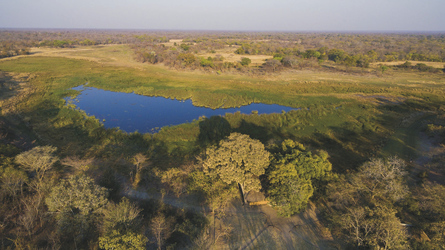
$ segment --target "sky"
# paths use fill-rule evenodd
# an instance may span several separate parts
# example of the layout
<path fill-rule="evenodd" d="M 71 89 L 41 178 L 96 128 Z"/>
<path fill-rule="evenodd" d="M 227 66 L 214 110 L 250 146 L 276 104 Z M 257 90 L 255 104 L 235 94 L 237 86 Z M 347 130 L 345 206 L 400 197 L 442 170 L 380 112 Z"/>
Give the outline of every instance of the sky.
<path fill-rule="evenodd" d="M 0 28 L 46 28 L 107 29 L 137 29 L 160 30 L 209 30 L 240 31 L 388 31 L 445 31 L 445 0 L 282 0 L 127 0 L 0 0 Z"/>

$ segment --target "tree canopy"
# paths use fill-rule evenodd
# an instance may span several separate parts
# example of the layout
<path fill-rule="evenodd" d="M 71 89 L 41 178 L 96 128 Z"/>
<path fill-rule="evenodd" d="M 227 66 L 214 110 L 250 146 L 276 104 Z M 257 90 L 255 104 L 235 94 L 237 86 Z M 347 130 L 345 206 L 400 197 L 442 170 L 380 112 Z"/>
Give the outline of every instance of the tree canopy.
<path fill-rule="evenodd" d="M 49 171 L 54 164 L 59 160 L 58 157 L 54 156 L 54 152 L 58 149 L 51 146 L 39 146 L 27 151 L 26 151 L 16 156 L 15 160 L 19 164 L 26 170 L 36 173 L 36 177 L 40 182 L 44 178 L 45 172 Z"/>
<path fill-rule="evenodd" d="M 289 216 L 298 212 L 305 208 L 314 190 L 312 181 L 316 179 L 320 179 L 330 174 L 332 166 L 328 159 L 328 154 L 323 151 L 314 154 L 306 149 L 302 144 L 291 140 L 286 140 L 280 145 L 273 149 L 274 152 L 268 172 L 268 180 L 270 185 L 268 191 L 271 199 L 278 209 L 280 214 L 285 216 Z"/>
<path fill-rule="evenodd" d="M 59 234 L 69 239 L 73 239 L 75 244 L 78 244 L 75 242 L 82 242 L 91 232 L 101 211 L 108 202 L 107 197 L 107 189 L 95 184 L 92 178 L 82 175 L 70 177 L 68 180 L 62 180 L 60 184 L 54 187 L 49 195 L 45 200 L 47 206 L 49 211 L 55 214 L 56 221 Z"/>
<path fill-rule="evenodd" d="M 391 157 L 387 159 L 374 158 L 365 163 L 358 168 L 358 172 L 341 178 L 333 183 L 329 184 L 330 199 L 333 203 L 334 210 L 330 214 L 332 223 L 340 229 L 339 233 L 343 235 L 348 242 L 358 247 L 380 247 L 386 249 L 406 249 L 406 233 L 404 229 L 401 225 L 401 221 L 396 215 L 397 211 L 393 204 L 405 197 L 408 192 L 408 187 L 404 184 L 406 175 L 404 162 L 400 159 L 396 157 Z"/>
<path fill-rule="evenodd" d="M 231 184 L 233 181 L 239 184 L 244 196 L 250 191 L 254 190 L 258 191 L 261 187 L 259 176 L 264 174 L 265 170 L 269 163 L 270 152 L 266 151 L 263 144 L 259 141 L 251 138 L 247 135 L 238 133 L 232 133 L 226 138 L 219 142 L 219 146 L 212 146 L 207 148 L 205 158 L 202 163 L 204 173 L 212 177 L 219 176 L 224 183 Z"/>

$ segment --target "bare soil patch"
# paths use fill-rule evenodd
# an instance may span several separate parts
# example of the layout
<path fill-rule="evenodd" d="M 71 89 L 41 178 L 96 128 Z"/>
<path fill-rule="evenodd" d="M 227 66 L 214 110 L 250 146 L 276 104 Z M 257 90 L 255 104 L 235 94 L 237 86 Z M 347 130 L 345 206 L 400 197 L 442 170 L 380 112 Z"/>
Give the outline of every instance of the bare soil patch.
<path fill-rule="evenodd" d="M 230 249 L 325 249 L 335 249 L 333 239 L 328 230 L 318 221 L 318 213 L 315 205 L 310 204 L 304 213 L 287 218 L 278 216 L 275 210 L 268 205 L 251 207 L 233 203 L 229 209 L 226 223 L 230 224 L 234 229 L 233 235 L 230 242 Z"/>

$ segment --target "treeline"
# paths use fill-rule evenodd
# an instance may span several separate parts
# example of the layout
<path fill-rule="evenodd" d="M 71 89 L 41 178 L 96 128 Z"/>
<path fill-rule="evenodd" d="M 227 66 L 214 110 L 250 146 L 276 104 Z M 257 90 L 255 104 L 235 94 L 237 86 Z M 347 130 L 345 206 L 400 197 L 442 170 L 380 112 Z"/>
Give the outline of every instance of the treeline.
<path fill-rule="evenodd" d="M 445 61 L 445 51 L 443 46 L 445 43 L 445 34 L 377 34 L 329 33 L 253 33 L 246 32 L 242 33 L 222 34 L 218 36 L 213 35 L 197 37 L 190 36 L 183 41 L 188 42 L 199 43 L 203 41 L 216 40 L 222 41 L 228 45 L 236 45 L 241 47 L 237 49 L 237 54 L 262 55 L 273 55 L 278 53 L 285 55 L 294 55 L 299 51 L 302 53 L 307 50 L 318 50 L 325 47 L 329 50 L 333 49 L 342 50 L 347 54 L 352 56 L 365 55 L 372 51 L 376 52 L 375 59 L 379 61 L 413 60 L 441 62 Z"/>
<path fill-rule="evenodd" d="M 235 46 L 236 53 L 250 55 L 272 55 L 279 54 L 287 56 L 299 56 L 310 50 L 322 51 L 339 50 L 336 52 L 344 55 L 337 60 L 346 64 L 363 65 L 362 61 L 366 60 L 384 62 L 402 60 L 445 62 L 445 34 L 394 34 L 342 33 L 322 33 L 262 32 L 208 32 L 186 31 L 150 31 L 128 30 L 0 30 L 0 42 L 16 43 L 21 42 L 25 47 L 40 46 L 63 47 L 102 44 L 133 44 L 148 43 L 152 45 L 167 42 L 172 39 L 183 39 L 184 44 L 193 44 L 191 52 L 195 53 L 216 50 L 222 46 Z M 321 53 L 322 59 L 326 56 Z"/>
<path fill-rule="evenodd" d="M 287 55 L 295 55 L 299 50 L 302 53 L 307 50 L 318 50 L 321 48 L 330 50 L 335 49 L 352 56 L 363 55 L 370 53 L 370 51 L 374 51 L 373 59 L 383 62 L 387 61 L 408 60 L 430 61 L 439 62 L 445 61 L 445 50 L 442 48 L 445 41 L 444 35 L 431 35 L 427 36 L 417 35 L 403 35 L 389 34 L 385 35 L 373 34 L 365 35 L 343 34 L 315 34 L 311 37 L 297 35 L 292 41 L 270 40 L 258 41 L 226 40 L 230 44 L 242 46 L 235 51 L 239 54 L 255 54 L 272 55 L 276 53 Z"/>
<path fill-rule="evenodd" d="M 25 55 L 29 54 L 29 46 L 25 44 L 21 43 L 17 43 L 7 42 L 0 41 L 0 58 L 10 57 L 20 55 Z"/>
<path fill-rule="evenodd" d="M 417 70 L 423 72 L 438 73 L 442 71 L 444 71 L 445 73 L 445 64 L 443 69 L 436 68 L 431 66 L 429 66 L 423 63 L 417 63 L 416 65 L 412 65 L 412 63 L 408 61 L 405 62 L 405 63 L 398 65 L 394 66 L 395 68 L 406 69 Z"/>
<path fill-rule="evenodd" d="M 158 42 L 164 42 L 169 40 L 162 33 L 158 34 L 145 32 L 131 31 L 97 30 L 0 30 L 0 58 L 26 54 L 28 54 L 31 47 L 71 48 L 77 46 L 105 45 L 108 44 L 135 44 L 143 41 Z"/>

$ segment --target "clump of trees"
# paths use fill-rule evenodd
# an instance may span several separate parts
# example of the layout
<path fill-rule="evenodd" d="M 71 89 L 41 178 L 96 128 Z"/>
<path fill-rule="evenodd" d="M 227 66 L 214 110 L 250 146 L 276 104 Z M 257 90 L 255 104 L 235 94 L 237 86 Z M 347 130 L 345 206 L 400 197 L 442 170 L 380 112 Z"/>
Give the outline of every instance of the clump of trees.
<path fill-rule="evenodd" d="M 269 185 L 267 190 L 271 200 L 277 208 L 279 213 L 284 216 L 290 216 L 302 211 L 306 208 L 309 199 L 313 196 L 314 188 L 321 180 L 330 178 L 332 166 L 328 159 L 328 154 L 324 151 L 313 153 L 309 151 L 300 143 L 290 140 L 285 140 L 281 145 L 276 146 L 272 149 L 273 155 L 270 165 L 267 172 L 267 178 Z"/>
<path fill-rule="evenodd" d="M 405 249 L 407 246 L 407 232 L 397 215 L 398 211 L 396 205 L 404 200 L 407 196 L 409 192 L 406 182 L 406 167 L 404 161 L 396 157 L 391 157 L 387 159 L 375 158 L 359 167 L 357 172 L 340 178 L 328 186 L 330 200 L 332 201 L 332 210 L 329 215 L 333 228 L 334 232 L 351 244 L 357 247 L 380 247 L 386 249 Z"/>
<path fill-rule="evenodd" d="M 13 56 L 22 55 L 28 55 L 30 52 L 29 47 L 21 43 L 15 43 L 3 41 L 0 41 L 0 58 L 13 57 Z"/>

